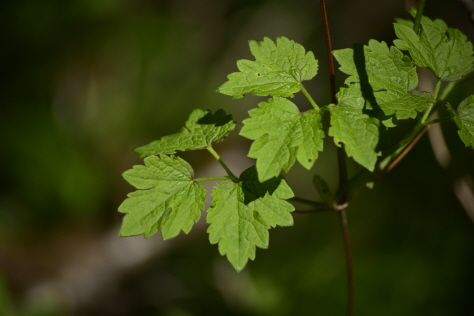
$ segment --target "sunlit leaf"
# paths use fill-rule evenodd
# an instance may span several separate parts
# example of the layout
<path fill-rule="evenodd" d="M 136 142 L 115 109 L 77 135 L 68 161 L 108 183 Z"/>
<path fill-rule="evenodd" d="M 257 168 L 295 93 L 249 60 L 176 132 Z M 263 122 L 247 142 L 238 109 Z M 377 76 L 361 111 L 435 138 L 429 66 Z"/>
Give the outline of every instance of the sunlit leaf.
<path fill-rule="evenodd" d="M 173 154 L 179 151 L 195 150 L 205 148 L 216 142 L 223 140 L 235 127 L 235 122 L 232 121 L 232 116 L 227 114 L 222 110 L 218 110 L 214 115 L 210 111 L 206 111 L 199 109 L 194 109 L 185 125 L 180 132 L 171 135 L 165 136 L 144 146 L 135 149 L 135 152 L 139 154 L 141 158 L 153 155 L 164 154 Z"/>
<path fill-rule="evenodd" d="M 269 243 L 269 228 L 277 226 L 293 226 L 293 220 L 291 213 L 295 208 L 285 200 L 293 197 L 293 192 L 286 183 L 282 176 L 270 179 L 262 183 L 258 179 L 256 170 L 253 166 L 243 172 L 240 178 L 241 182 L 237 183 L 229 181 L 223 181 L 217 184 L 212 193 L 212 204 L 208 210 L 207 221 L 210 225 L 208 229 L 209 237 L 212 244 L 218 243 L 220 255 L 226 255 L 236 271 L 241 271 L 249 260 L 255 260 L 256 247 L 267 248 Z"/>
<path fill-rule="evenodd" d="M 281 170 L 288 171 L 297 159 L 307 170 L 311 168 L 318 156 L 318 152 L 322 151 L 324 134 L 322 130 L 321 117 L 319 112 L 315 110 L 310 110 L 301 114 L 295 104 L 288 100 L 283 98 L 276 97 L 260 103 L 258 108 L 254 109 L 249 112 L 251 118 L 244 120 L 244 126 L 239 134 L 255 141 L 252 145 L 248 156 L 257 159 L 256 164 L 260 181 L 264 181 L 278 175 Z"/>
<path fill-rule="evenodd" d="M 301 88 L 302 81 L 311 79 L 316 75 L 318 68 L 318 63 L 312 52 L 306 52 L 302 46 L 284 37 L 278 37 L 275 44 L 271 39 L 265 37 L 263 41 L 249 41 L 250 50 L 256 61 L 244 60 L 238 60 L 237 65 L 240 72 L 231 73 L 228 77 L 228 81 L 219 87 L 217 91 L 235 98 L 240 98 L 249 93 L 262 96 L 273 96 L 292 97 L 294 93 L 299 92 Z"/>
<path fill-rule="evenodd" d="M 145 166 L 139 165 L 125 172 L 123 176 L 129 183 L 139 190 L 129 194 L 127 199 L 120 205 L 119 212 L 126 213 L 120 232 L 120 236 L 127 236 L 144 234 L 146 238 L 161 230 L 164 239 L 175 237 L 181 230 L 188 233 L 199 218 L 203 209 L 206 196 L 206 191 L 203 185 L 193 180 L 193 171 L 190 165 L 179 157 L 160 155 L 145 158 Z"/>

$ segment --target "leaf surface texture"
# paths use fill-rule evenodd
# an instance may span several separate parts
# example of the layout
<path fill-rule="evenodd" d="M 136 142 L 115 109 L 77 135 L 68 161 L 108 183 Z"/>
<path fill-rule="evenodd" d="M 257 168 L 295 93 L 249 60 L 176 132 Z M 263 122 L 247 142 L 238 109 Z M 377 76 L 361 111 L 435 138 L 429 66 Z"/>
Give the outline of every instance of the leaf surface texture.
<path fill-rule="evenodd" d="M 153 155 L 164 154 L 173 154 L 179 151 L 195 150 L 205 148 L 216 142 L 223 140 L 235 127 L 235 122 L 232 121 L 232 116 L 227 114 L 222 110 L 218 110 L 214 115 L 210 111 L 206 111 L 199 109 L 195 109 L 191 114 L 185 125 L 180 132 L 171 135 L 165 136 L 144 146 L 135 149 L 135 152 L 139 154 L 141 158 Z"/>
<path fill-rule="evenodd" d="M 237 65 L 239 72 L 231 73 L 228 77 L 228 81 L 219 87 L 217 91 L 235 98 L 240 98 L 249 93 L 261 96 L 273 96 L 292 97 L 294 93 L 299 92 L 301 88 L 302 81 L 311 79 L 316 75 L 318 68 L 318 63 L 312 52 L 306 52 L 302 46 L 284 37 L 277 38 L 276 43 L 270 39 L 265 37 L 263 41 L 249 41 L 250 50 L 256 61 L 244 60 L 238 60 Z"/>
<path fill-rule="evenodd" d="M 318 156 L 318 152 L 322 151 L 324 134 L 322 130 L 321 117 L 320 113 L 315 110 L 311 110 L 301 113 L 295 104 L 285 98 L 275 97 L 259 104 L 259 107 L 249 111 L 251 117 L 243 121 L 244 125 L 239 134 L 254 141 L 250 149 L 248 156 L 257 160 L 256 164 L 260 181 L 264 181 L 276 176 L 283 170 L 287 172 L 297 159 L 307 170 L 311 168 Z"/>
<path fill-rule="evenodd" d="M 471 96 L 462 101 L 459 106 L 457 112 L 458 116 L 454 118 L 459 129 L 458 133 L 461 139 L 466 146 L 470 146 L 474 149 L 474 95 Z"/>
<path fill-rule="evenodd" d="M 201 212 L 204 208 L 204 204 L 206 197 L 206 191 L 203 185 L 193 180 L 193 171 L 190 165 L 180 157 L 161 155 L 144 158 L 145 165 L 138 165 L 124 173 L 123 177 L 138 190 L 129 194 L 127 199 L 120 205 L 119 212 L 128 214 L 124 217 L 119 236 L 127 236 L 144 234 L 146 239 L 161 229 L 164 240 L 177 236 L 181 230 L 187 234 L 200 217 Z"/>
<path fill-rule="evenodd" d="M 212 244 L 218 243 L 220 255 L 225 255 L 237 271 L 241 271 L 249 260 L 255 260 L 256 247 L 267 248 L 269 243 L 269 228 L 277 226 L 293 226 L 293 220 L 291 213 L 295 208 L 285 200 L 293 197 L 293 193 L 281 175 L 261 183 L 258 178 L 254 165 L 243 172 L 240 178 L 242 182 L 223 181 L 218 183 L 212 193 L 212 203 L 207 215 L 207 221 L 210 225 L 208 229 L 209 237 Z"/>
<path fill-rule="evenodd" d="M 384 113 L 381 117 L 385 119 L 390 116 L 395 115 L 397 119 L 406 119 L 416 117 L 417 113 L 424 110 L 432 100 L 431 94 L 424 92 L 413 91 L 418 84 L 416 69 L 409 57 L 403 55 L 401 51 L 393 46 L 389 48 L 386 43 L 370 40 L 368 45 L 355 45 L 355 49 L 344 49 L 335 51 L 334 56 L 341 65 L 340 70 L 349 75 L 345 82 L 348 86 L 356 84 L 351 89 L 352 98 L 357 96 L 364 99 L 363 109 Z"/>
<path fill-rule="evenodd" d="M 417 35 L 413 29 L 413 22 L 409 21 L 401 21 L 395 24 L 395 32 L 399 39 L 395 40 L 394 43 L 400 50 L 408 50 L 415 63 L 419 66 L 430 69 L 437 78 L 448 81 L 457 81 L 474 70 L 474 53 L 472 44 L 462 32 L 457 29 L 449 28 L 444 21 L 438 19 L 432 20 L 424 15 L 421 20 L 421 34 Z"/>

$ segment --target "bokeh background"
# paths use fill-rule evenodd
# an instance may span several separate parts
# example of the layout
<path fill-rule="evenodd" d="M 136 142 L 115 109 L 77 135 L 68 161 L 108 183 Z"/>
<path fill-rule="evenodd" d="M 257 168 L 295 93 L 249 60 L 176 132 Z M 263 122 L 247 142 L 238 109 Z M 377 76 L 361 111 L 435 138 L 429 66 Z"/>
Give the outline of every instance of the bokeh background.
<path fill-rule="evenodd" d="M 325 47 L 319 5 L 317 0 L 178 0 L 174 1 L 146 0 L 44 0 L 6 1 L 0 2 L 1 55 L 0 177 L 0 315 L 153 315 L 176 316 L 209 315 L 344 315 L 346 301 L 344 255 L 337 213 L 295 214 L 295 227 L 271 229 L 270 249 L 257 251 L 257 259 L 238 275 L 208 240 L 204 217 L 189 234 L 163 242 L 161 236 L 118 238 L 122 215 L 116 209 L 133 189 L 120 175 L 132 166 L 141 162 L 132 149 L 179 130 L 193 108 L 224 109 L 240 123 L 262 98 L 248 96 L 237 101 L 214 92 L 226 79 L 226 74 L 236 71 L 236 59 L 251 58 L 246 41 L 284 35 L 312 50 L 320 61 L 320 74 L 306 86 L 320 105 L 330 103 Z M 356 277 L 356 315 L 474 315 L 474 200 L 473 195 L 474 151 L 464 147 L 451 123 L 431 130 L 393 171 L 377 182 L 372 190 L 363 191 L 348 209 Z M 406 9 L 415 3 L 399 0 L 335 0 L 327 2 L 334 49 L 351 47 L 353 42 L 367 43 L 370 38 L 392 42 L 394 35 L 392 23 L 396 17 L 407 17 Z M 299 197 L 313 198 L 311 175 L 322 174 L 334 189 L 337 176 L 334 145 L 326 138 L 325 150 L 309 174 L 298 166 L 285 176 Z M 425 14 L 459 28 L 473 41 L 474 27 L 470 0 L 428 0 Z M 237 175 L 254 162 L 245 157 L 250 144 L 235 133 L 215 148 Z M 204 150 L 186 154 L 198 177 L 224 175 L 219 166 Z M 474 91 L 473 79 L 458 86 L 449 99 L 454 105 Z M 422 74 L 424 89 L 432 89 L 432 78 Z M 309 108 L 306 100 L 296 96 L 302 110 Z M 337 79 L 340 84 L 345 76 L 338 71 Z"/>

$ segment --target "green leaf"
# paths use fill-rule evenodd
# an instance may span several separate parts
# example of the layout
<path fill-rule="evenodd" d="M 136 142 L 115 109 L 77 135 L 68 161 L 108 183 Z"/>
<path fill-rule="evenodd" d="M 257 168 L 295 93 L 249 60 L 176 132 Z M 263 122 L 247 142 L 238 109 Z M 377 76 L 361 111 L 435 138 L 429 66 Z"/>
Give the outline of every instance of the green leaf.
<path fill-rule="evenodd" d="M 304 47 L 284 37 L 278 37 L 275 44 L 271 39 L 265 37 L 263 41 L 249 41 L 250 50 L 256 61 L 244 60 L 238 60 L 237 65 L 240 72 L 233 73 L 228 76 L 228 81 L 219 87 L 217 91 L 223 94 L 229 95 L 235 98 L 240 98 L 249 93 L 262 96 L 272 96 L 293 97 L 293 94 L 300 91 L 302 81 L 311 79 L 316 75 L 318 68 L 318 63 L 312 52 L 306 53 Z"/>
<path fill-rule="evenodd" d="M 249 259 L 255 260 L 256 247 L 267 248 L 269 243 L 269 228 L 277 226 L 293 226 L 293 220 L 291 213 L 295 208 L 285 200 L 293 197 L 293 193 L 282 176 L 270 179 L 262 183 L 259 182 L 255 166 L 252 166 L 241 174 L 241 182 L 237 183 L 226 181 L 219 182 L 213 190 L 211 206 L 208 210 L 207 221 L 210 225 L 208 229 L 211 244 L 218 244 L 220 255 L 226 255 L 236 271 L 241 271 Z"/>
<path fill-rule="evenodd" d="M 347 155 L 354 158 L 354 160 L 369 170 L 373 172 L 377 158 L 381 153 L 377 149 L 379 142 L 379 133 L 380 123 L 377 119 L 372 118 L 365 114 L 359 109 L 344 106 L 341 103 L 337 106 L 331 105 L 328 108 L 331 114 L 331 126 L 329 130 L 329 135 L 333 137 L 336 145 L 340 146 L 340 143 L 344 143 Z"/>
<path fill-rule="evenodd" d="M 419 66 L 427 68 L 438 78 L 448 81 L 456 81 L 474 70 L 474 53 L 472 44 L 462 32 L 457 29 L 449 28 L 441 19 L 432 20 L 427 17 L 423 16 L 421 20 L 421 33 L 419 37 L 414 31 L 412 22 L 395 23 L 395 32 L 399 39 L 393 42 L 400 50 L 408 50 L 414 61 Z"/>
<path fill-rule="evenodd" d="M 454 117 L 459 129 L 458 133 L 461 139 L 466 146 L 470 146 L 474 149 L 474 95 L 471 95 L 460 103 L 457 112 L 457 117 Z"/>
<path fill-rule="evenodd" d="M 264 181 L 278 175 L 282 169 L 287 173 L 297 159 L 307 170 L 311 168 L 318 156 L 318 151 L 322 151 L 324 134 L 322 130 L 321 117 L 320 113 L 315 110 L 310 110 L 301 114 L 296 105 L 287 99 L 276 97 L 260 103 L 258 108 L 249 111 L 251 118 L 244 120 L 244 127 L 240 130 L 240 135 L 255 141 L 251 147 L 248 156 L 257 159 L 256 166 L 259 176 L 260 181 Z"/>
<path fill-rule="evenodd" d="M 366 102 L 361 106 L 368 110 L 382 111 L 384 119 L 395 114 L 396 118 L 400 119 L 415 118 L 418 112 L 423 111 L 433 99 L 431 94 L 411 90 L 416 88 L 418 81 L 416 69 L 411 60 L 395 47 L 388 47 L 386 43 L 370 40 L 368 45 L 354 45 L 354 49 L 345 49 L 334 51 L 334 56 L 341 65 L 340 70 L 349 75 L 345 82 L 351 89 L 351 98 L 358 98 Z"/>
<path fill-rule="evenodd" d="M 216 142 L 223 140 L 235 127 L 235 122 L 232 121 L 232 116 L 227 114 L 222 110 L 218 110 L 214 115 L 210 111 L 206 111 L 199 109 L 195 109 L 191 114 L 183 129 L 177 133 L 163 137 L 159 140 L 154 141 L 146 145 L 135 149 L 135 152 L 139 154 L 141 158 L 154 155 L 163 154 L 173 154 L 179 151 L 195 150 L 205 148 Z"/>
<path fill-rule="evenodd" d="M 123 176 L 129 183 L 139 190 L 129 194 L 127 199 L 121 204 L 118 211 L 127 214 L 124 218 L 120 232 L 120 236 L 127 236 L 144 234 L 146 239 L 161 229 L 163 238 L 167 239 L 177 236 L 181 230 L 187 234 L 200 217 L 206 197 L 206 191 L 203 185 L 193 180 L 193 171 L 190 165 L 180 157 L 161 155 L 144 158 L 145 166 L 139 165 L 125 172 Z"/>

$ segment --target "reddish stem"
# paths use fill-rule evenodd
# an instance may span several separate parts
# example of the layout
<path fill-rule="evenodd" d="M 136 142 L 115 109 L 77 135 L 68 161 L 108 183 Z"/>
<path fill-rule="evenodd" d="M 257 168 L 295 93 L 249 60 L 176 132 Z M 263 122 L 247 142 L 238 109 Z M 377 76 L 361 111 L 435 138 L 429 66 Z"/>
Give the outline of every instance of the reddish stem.
<path fill-rule="evenodd" d="M 346 261 L 347 287 L 347 316 L 352 316 L 354 311 L 354 279 L 353 270 L 352 251 L 349 231 L 346 214 L 344 209 L 339 211 L 340 223 L 343 234 L 343 238 Z M 333 104 L 337 104 L 335 78 L 335 74 L 334 59 L 332 53 L 332 47 L 327 12 L 325 0 L 320 0 L 326 43 L 326 47 L 329 69 L 331 96 L 331 100 Z M 347 180 L 347 170 L 343 148 L 337 147 L 339 174 L 339 188 L 345 187 Z M 343 201 L 337 201 L 340 203 L 346 203 L 344 195 Z"/>
<path fill-rule="evenodd" d="M 329 69 L 330 83 L 331 97 L 331 101 L 333 104 L 337 104 L 336 93 L 335 74 L 334 59 L 332 53 L 332 46 L 328 21 L 326 5 L 325 0 L 320 0 L 322 14 L 324 29 L 326 44 L 326 48 L 328 60 Z"/>

